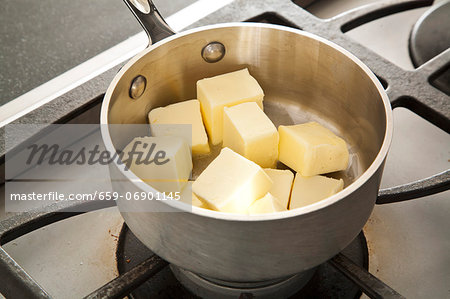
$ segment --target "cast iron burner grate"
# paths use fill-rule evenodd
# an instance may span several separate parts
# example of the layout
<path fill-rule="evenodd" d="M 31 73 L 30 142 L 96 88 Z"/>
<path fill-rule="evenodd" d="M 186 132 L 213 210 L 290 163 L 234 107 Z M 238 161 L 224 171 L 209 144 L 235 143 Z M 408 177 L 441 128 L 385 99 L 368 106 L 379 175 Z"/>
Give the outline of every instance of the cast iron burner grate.
<path fill-rule="evenodd" d="M 404 107 L 421 116 L 450 134 L 450 112 L 449 97 L 430 83 L 443 74 L 448 73 L 450 66 L 450 48 L 422 64 L 412 71 L 404 70 L 346 36 L 346 32 L 376 19 L 407 10 L 431 5 L 433 0 L 385 1 L 355 9 L 326 20 L 319 19 L 289 0 L 263 0 L 259 1 L 237 0 L 196 23 L 193 27 L 210 24 L 245 20 L 274 23 L 297 28 L 319 35 L 340 45 L 360 58 L 378 77 L 388 93 L 393 107 Z M 61 202 L 47 207 L 43 210 L 22 213 L 0 222 L 0 245 L 52 223 L 80 214 L 72 211 L 90 211 L 114 205 L 113 201 L 93 201 L 91 202 Z M 157 281 L 159 275 L 170 275 L 166 262 L 156 256 L 141 256 L 142 262 L 134 266 L 130 258 L 131 269 L 123 268 L 119 276 L 88 296 L 88 298 L 121 298 L 131 293 L 151 278 Z M 360 255 L 345 255 L 341 253 L 326 263 L 342 273 L 371 298 L 402 298 L 399 294 L 367 272 L 367 259 L 361 262 Z M 0 247 L 0 292 L 9 298 L 51 298 L 44 289 L 37 283 Z M 408 184 L 380 191 L 376 204 L 385 204 L 418 198 L 450 189 L 450 169 L 434 176 Z M 98 80 L 108 82 L 112 73 L 105 72 L 72 92 L 79 92 L 81 97 L 86 94 L 85 89 L 92 89 L 96 99 L 105 90 L 98 90 Z M 137 254 L 133 259 L 138 259 Z"/>

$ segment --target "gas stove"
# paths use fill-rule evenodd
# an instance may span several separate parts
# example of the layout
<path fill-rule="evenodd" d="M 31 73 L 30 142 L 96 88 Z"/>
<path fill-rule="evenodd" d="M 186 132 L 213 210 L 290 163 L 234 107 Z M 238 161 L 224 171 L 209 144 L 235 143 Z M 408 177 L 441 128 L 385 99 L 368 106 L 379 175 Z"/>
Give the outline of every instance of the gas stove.
<path fill-rule="evenodd" d="M 450 297 L 450 253 L 450 239 L 448 235 L 450 206 L 449 197 L 450 180 L 449 161 L 450 132 L 449 77 L 450 69 L 449 32 L 445 17 L 450 11 L 449 1 L 378 1 L 363 0 L 351 1 L 318 1 L 310 4 L 305 1 L 274 0 L 254 1 L 224 1 L 224 6 L 193 24 L 192 27 L 221 22 L 242 21 L 273 23 L 301 29 L 318 35 L 337 43 L 357 56 L 376 74 L 386 89 L 394 109 L 394 136 L 392 148 L 387 161 L 377 205 L 363 232 L 342 252 L 315 270 L 261 285 L 232 283 L 212 280 L 170 265 L 147 249 L 125 225 L 118 211 L 111 202 L 64 202 L 48 206 L 39 210 L 13 215 L 0 211 L 0 293 L 7 297 L 43 298 L 54 297 L 120 298 L 127 296 L 134 298 L 220 298 L 275 298 L 279 296 L 297 298 L 358 298 L 362 296 L 394 298 L 408 297 L 427 298 L 439 298 Z M 107 85 L 120 67 L 121 63 L 18 119 L 15 123 L 26 123 L 36 121 L 54 123 L 97 123 L 100 102 Z M 76 107 L 49 115 L 48 111 L 70 101 L 76 97 Z M 81 214 L 79 205 L 86 205 L 82 209 L 91 212 Z M 370 5 L 349 9 L 362 3 Z"/>

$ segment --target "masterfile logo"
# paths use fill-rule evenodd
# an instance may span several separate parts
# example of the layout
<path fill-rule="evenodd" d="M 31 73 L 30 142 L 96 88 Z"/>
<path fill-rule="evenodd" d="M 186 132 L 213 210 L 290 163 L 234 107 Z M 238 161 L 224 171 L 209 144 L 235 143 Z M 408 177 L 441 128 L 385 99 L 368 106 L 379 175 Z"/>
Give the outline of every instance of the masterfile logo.
<path fill-rule="evenodd" d="M 136 140 L 133 145 L 130 151 L 126 153 L 119 150 L 112 154 L 107 150 L 99 151 L 100 146 L 96 145 L 91 149 L 83 147 L 76 151 L 65 149 L 61 149 L 58 144 L 54 144 L 50 145 L 46 144 L 32 144 L 26 148 L 30 150 L 26 165 L 40 165 L 46 162 L 52 165 L 56 164 L 69 166 L 74 164 L 81 165 L 85 164 L 90 165 L 100 164 L 101 165 L 109 165 L 115 161 L 119 164 L 125 164 L 125 170 L 129 170 L 132 163 L 139 165 L 143 164 L 148 165 L 153 163 L 156 165 L 163 165 L 168 163 L 170 159 L 166 157 L 166 152 L 163 150 L 155 150 L 157 143 L 147 143 Z M 138 145 L 147 151 L 138 150 Z"/>
<path fill-rule="evenodd" d="M 128 212 L 175 212 L 180 210 L 168 209 L 163 205 L 154 203 L 164 201 L 179 201 L 190 202 L 192 194 L 189 182 L 192 169 L 192 157 L 190 144 L 191 132 L 191 125 L 179 125 L 165 132 L 175 132 L 176 135 L 152 136 L 151 126 L 147 124 L 127 125 L 71 124 L 59 125 L 20 125 L 6 125 L 5 132 L 6 155 L 5 160 L 5 211 L 10 212 L 21 212 L 62 201 L 69 202 L 110 201 L 113 206 L 115 201 L 122 200 L 135 202 Z M 106 147 L 101 134 L 108 130 L 113 147 Z M 84 205 L 75 206 L 75 210 L 84 211 Z M 106 130 L 101 126 L 108 126 Z M 188 126 L 180 129 L 179 126 Z"/>

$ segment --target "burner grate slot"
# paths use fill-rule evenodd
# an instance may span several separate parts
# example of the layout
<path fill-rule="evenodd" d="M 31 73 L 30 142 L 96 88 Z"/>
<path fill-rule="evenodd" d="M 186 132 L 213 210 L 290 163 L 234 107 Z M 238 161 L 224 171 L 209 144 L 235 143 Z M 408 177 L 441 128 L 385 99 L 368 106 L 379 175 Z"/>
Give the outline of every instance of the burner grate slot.
<path fill-rule="evenodd" d="M 375 75 L 382 85 L 385 90 L 387 90 L 388 86 L 389 86 L 386 80 L 376 74 Z"/>
<path fill-rule="evenodd" d="M 411 1 L 382 1 L 381 3 L 377 3 L 360 7 L 336 17 L 341 24 L 341 31 L 344 33 L 375 20 L 391 15 L 413 9 L 429 6 L 433 3 L 433 0 L 413 0 Z"/>
<path fill-rule="evenodd" d="M 442 69 L 435 73 L 431 75 L 429 79 L 429 83 L 449 96 L 450 96 L 450 64 L 449 64 Z"/>
<path fill-rule="evenodd" d="M 280 25 L 297 29 L 301 29 L 300 27 L 284 18 L 278 14 L 274 12 L 267 12 L 249 19 L 245 22 L 250 22 L 267 23 L 276 25 Z"/>

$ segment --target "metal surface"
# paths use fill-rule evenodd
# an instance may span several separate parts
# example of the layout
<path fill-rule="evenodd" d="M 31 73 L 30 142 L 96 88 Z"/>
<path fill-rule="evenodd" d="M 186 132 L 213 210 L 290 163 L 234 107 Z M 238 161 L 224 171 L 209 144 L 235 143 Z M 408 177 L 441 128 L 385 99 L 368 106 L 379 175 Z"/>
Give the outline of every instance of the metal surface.
<path fill-rule="evenodd" d="M 103 103 L 101 123 L 146 123 L 146 114 L 152 108 L 194 97 L 195 80 L 230 71 L 246 64 L 266 92 L 267 113 L 277 125 L 286 121 L 286 114 L 290 117 L 287 123 L 296 123 L 315 117 L 330 123 L 355 147 L 353 152 L 360 165 L 350 182 L 359 177 L 341 193 L 303 211 L 291 211 L 249 222 L 243 217 L 207 211 L 196 211 L 179 215 L 175 225 L 168 215 L 145 215 L 133 213 L 123 213 L 125 220 L 140 239 L 160 256 L 177 265 L 196 273 L 225 280 L 246 281 L 256 281 L 286 276 L 313 267 L 329 258 L 351 240 L 364 224 L 372 208 L 373 190 L 378 189 L 382 165 L 391 136 L 390 110 L 377 108 L 377 95 L 383 95 L 382 88 L 372 79 L 372 83 L 353 81 L 355 68 L 343 63 L 344 57 L 329 59 L 333 55 L 327 50 L 339 52 L 337 47 L 321 47 L 322 41 L 315 45 L 302 41 L 294 41 L 296 37 L 284 38 L 272 33 L 263 26 L 235 27 L 217 26 L 202 30 L 195 30 L 165 40 L 136 57 L 118 74 L 108 90 Z M 332 28 L 343 33 L 384 15 L 422 6 L 424 1 L 408 1 L 401 4 L 389 5 L 384 3 L 352 11 L 321 23 L 326 23 L 327 32 Z M 165 69 L 165 79 L 163 83 L 152 86 L 152 93 L 147 93 L 145 101 L 130 105 L 124 102 L 122 82 L 145 65 L 151 64 L 153 77 L 161 69 Z M 195 53 L 201 40 L 217 40 L 218 35 L 233 55 L 227 55 L 219 67 L 207 68 L 189 53 Z M 447 105 L 435 103 L 437 99 L 424 96 L 427 105 L 415 111 L 426 117 L 431 110 L 438 109 L 431 120 L 440 126 L 448 123 L 449 110 Z M 282 2 L 273 5 L 282 5 L 283 17 L 293 23 L 300 17 L 307 21 L 314 18 L 291 2 Z M 437 69 L 441 68 L 450 51 L 447 51 L 421 67 L 412 77 L 423 81 L 423 75 L 429 77 Z M 277 224 L 280 245 L 301 235 L 304 244 L 290 244 L 292 251 L 284 256 L 276 256 L 282 251 L 275 245 L 266 243 L 272 236 Z M 387 84 L 394 105 L 410 105 L 416 101 L 404 96 L 396 98 L 393 89 L 405 87 L 398 84 L 390 85 L 394 78 L 378 74 Z M 444 173 L 421 183 L 432 185 L 427 191 L 440 191 L 450 185 Z M 324 232 L 326 227 L 320 227 L 320 235 L 312 237 L 305 232 L 303 236 L 300 227 L 311 229 L 321 223 L 325 226 L 336 221 L 334 231 Z M 350 208 L 355 208 L 354 221 L 339 224 L 338 218 L 345 218 Z M 105 142 L 111 151 L 120 144 L 105 134 Z M 181 231 L 186 227 L 190 227 L 190 234 L 196 242 L 189 242 Z M 305 248 L 316 248 L 321 253 L 311 258 Z M 368 96 L 360 88 L 366 90 L 373 84 L 379 89 Z M 335 246 L 323 246 L 320 240 L 332 238 Z M 229 237 L 231 231 L 239 233 L 225 244 L 221 235 Z M 278 109 L 270 110 L 271 97 L 275 95 Z M 282 266 L 278 273 L 265 271 L 276 264 Z M 294 117 L 292 111 L 307 110 L 309 114 Z M 291 57 L 302 57 L 300 65 L 283 57 Z M 276 54 L 268 50 L 274 39 L 277 45 Z M 411 186 L 405 185 L 402 190 L 404 198 L 411 190 Z M 254 13 L 260 6 L 250 6 L 238 2 Z M 350 111 L 341 111 L 334 109 L 342 105 L 351 107 Z M 131 208 L 130 204 L 119 200 L 119 208 Z M 131 184 L 124 189 L 131 190 L 141 190 L 136 185 Z M 315 21 L 311 31 L 326 33 L 316 29 L 319 22 Z M 290 54 L 288 46 L 292 44 L 298 52 Z M 354 199 L 349 207 L 343 202 L 350 198 Z M 123 179 L 138 178 L 125 173 Z M 444 188 L 432 188 L 442 183 L 444 179 Z M 292 78 L 300 78 L 295 87 Z M 387 139 L 382 147 L 382 140 L 386 132 Z M 252 249 L 261 247 L 266 249 L 262 252 Z M 285 31 L 301 36 L 298 31 Z M 310 49 L 305 54 L 300 49 Z M 374 160 L 375 156 L 380 150 L 380 155 Z M 357 193 L 364 189 L 364 195 Z M 336 106 L 336 100 L 342 104 Z M 223 220 L 229 220 L 225 226 Z"/>
<path fill-rule="evenodd" d="M 120 1 L 100 0 L 93 2 L 89 0 L 45 0 L 41 1 L 17 0 L 4 0 L 2 4 L 2 9 L 0 13 L 0 34 L 1 38 L 0 51 L 0 93 L 0 105 L 13 100 L 36 87 L 41 85 L 102 52 L 116 45 L 143 30 Z M 162 15 L 167 17 L 197 0 L 154 0 Z M 23 14 L 28 17 L 19 19 Z"/>
<path fill-rule="evenodd" d="M 107 18 L 107 24 L 113 23 L 116 27 L 110 26 L 103 30 L 101 26 L 90 26 L 94 33 L 90 30 L 84 30 L 79 26 L 72 26 L 66 19 L 72 19 L 80 25 L 79 18 L 72 17 L 81 15 L 77 11 L 86 11 L 85 6 L 77 2 L 76 9 L 70 9 L 71 14 L 69 18 L 59 14 L 53 16 L 59 20 L 65 20 L 66 31 L 58 25 L 58 30 L 49 25 L 44 28 L 51 30 L 55 30 L 67 40 L 74 39 L 77 44 L 83 45 L 83 51 L 76 50 L 79 45 L 70 45 L 71 52 L 65 47 L 61 47 L 63 55 L 70 57 L 70 65 L 76 62 L 77 66 L 59 75 L 47 70 L 51 63 L 56 63 L 66 68 L 71 66 L 60 63 L 54 55 L 47 55 L 46 59 L 34 55 L 29 59 L 39 61 L 39 67 L 35 67 L 28 59 L 15 59 L 19 66 L 14 70 L 21 74 L 20 79 L 28 84 L 37 84 L 42 80 L 53 79 L 31 90 L 19 90 L 21 95 L 0 108 L 0 127 L 20 118 L 29 119 L 28 117 L 22 117 L 33 111 L 39 112 L 39 116 L 47 122 L 53 122 L 59 118 L 55 115 L 61 111 L 46 114 L 50 108 L 44 109 L 43 105 L 52 101 L 56 101 L 62 95 L 75 89 L 82 84 L 104 73 L 108 70 L 128 60 L 144 49 L 148 45 L 149 39 L 144 31 L 121 38 L 117 29 L 128 31 L 122 17 L 118 17 L 109 13 L 101 14 L 104 18 L 88 18 L 93 22 L 104 22 Z M 163 15 L 168 16 L 166 20 L 174 30 L 182 30 L 230 2 L 232 0 L 219 0 L 212 2 L 205 0 L 176 0 L 170 1 L 156 0 L 163 2 L 160 6 Z M 21 39 L 35 45 L 30 47 L 33 54 L 36 49 L 48 54 L 48 48 L 59 49 L 60 43 L 57 48 L 52 44 L 31 42 L 37 40 L 41 41 L 54 38 L 54 33 L 42 38 L 31 30 L 25 29 L 25 33 L 16 35 Z M 97 47 L 101 37 L 107 38 L 114 46 L 98 54 L 81 64 L 72 58 L 74 54 L 82 56 L 88 54 L 90 47 Z M 115 2 L 134 26 L 140 28 L 134 17 L 123 7 L 124 3 Z M 28 72 L 28 76 L 23 75 L 24 65 L 38 72 L 45 72 L 46 76 L 35 76 Z M 81 90 L 94 89 L 98 96 L 108 88 L 89 84 Z M 94 41 L 87 43 L 80 34 L 72 33 L 73 28 L 86 34 L 96 37 Z M 80 98 L 71 106 L 78 107 L 82 101 L 91 100 L 83 93 L 78 91 Z M 24 21 L 32 23 L 35 28 L 43 23 L 41 19 L 35 22 L 31 18 Z M 19 12 L 24 13 L 17 1 L 9 1 L 15 3 L 18 9 L 13 15 L 12 20 Z M 65 6 L 59 2 L 51 9 L 64 10 Z M 98 8 L 104 6 L 103 1 L 96 1 L 94 5 Z M 6 68 L 5 71 L 14 79 L 15 74 Z M 45 23 L 55 23 L 54 18 L 49 18 Z M 21 28 L 22 22 L 12 22 Z M 22 55 L 21 51 L 13 51 L 15 55 Z M 45 9 L 41 14 L 48 14 L 49 9 Z M 4 59 L 11 60 L 7 52 Z M 54 0 L 45 0 L 38 3 L 49 2 Z M 46 29 L 39 34 L 47 34 Z M 111 2 L 108 8 L 114 7 Z M 8 24 L 8 20 L 4 20 L 4 24 Z M 89 12 L 95 15 L 96 11 Z M 30 4 L 25 6 L 31 8 Z M 114 75 L 107 82 L 111 81 Z M 104 34 L 95 34 L 97 32 Z"/>
<path fill-rule="evenodd" d="M 450 48 L 450 24 L 449 20 L 450 16 L 450 1 L 445 1 L 431 8 L 420 18 L 414 26 L 411 32 L 409 45 L 409 49 L 413 63 L 417 67 L 421 65 L 437 55 Z M 433 79 L 431 83 L 435 85 L 439 89 L 450 95 L 450 66 L 447 66 L 445 71 L 444 71 Z"/>
<path fill-rule="evenodd" d="M 144 49 L 149 42 L 144 30 L 123 42 L 94 57 L 93 59 L 86 62 L 29 92 L 2 107 L 0 115 L 0 140 L 5 139 L 3 128 L 7 123 L 18 124 L 38 123 L 42 124 L 61 123 L 73 118 L 75 114 L 90 108 L 93 101 L 100 102 L 108 85 L 126 61 Z M 208 0 L 199 0 L 166 19 L 176 30 L 181 30 L 226 5 L 231 0 L 220 0 L 212 2 Z M 5 152 L 4 143 L 0 143 L 0 161 L 4 158 Z M 177 1 L 165 3 L 173 8 L 177 6 Z M 89 119 L 91 123 L 99 123 L 99 117 Z M 193 0 L 182 0 L 192 2 Z M 125 12 L 129 14 L 125 8 Z"/>
<path fill-rule="evenodd" d="M 145 298 L 167 298 L 194 299 L 196 296 L 187 296 L 189 293 L 183 288 L 178 280 L 177 280 L 168 266 L 135 289 L 130 293 L 130 297 L 134 299 Z M 115 258 L 119 275 L 126 273 L 132 270 L 141 263 L 156 255 L 137 239 L 124 223 L 118 237 L 119 238 Z"/>
<path fill-rule="evenodd" d="M 173 277 L 165 267 L 167 263 L 152 253 L 129 232 L 125 225 L 121 231 L 118 251 L 118 261 L 129 268 L 123 273 L 125 268 L 119 266 L 122 275 L 87 296 L 87 298 L 121 298 L 136 288 L 146 280 L 164 273 L 164 277 L 156 278 L 156 288 L 145 291 L 146 297 L 151 293 L 164 298 L 173 295 L 177 298 L 196 298 L 182 290 L 176 291 L 173 287 L 180 289 L 180 286 L 172 282 L 169 289 L 158 289 Z M 0 223 L 2 230 L 0 236 L 4 237 L 5 233 L 20 229 L 21 233 L 17 232 L 2 239 L 2 241 L 10 241 L 25 233 L 58 221 L 74 216 L 79 213 L 70 213 L 74 209 L 80 209 L 80 205 L 87 211 L 105 208 L 110 206 L 110 202 L 63 202 L 31 212 L 23 213 Z M 328 265 L 324 264 L 319 267 L 313 278 L 303 290 L 292 298 L 309 298 L 313 295 L 317 295 L 336 298 L 355 298 L 359 297 L 357 289 L 344 278 L 338 275 Z M 9 265 L 15 266 L 2 273 L 2 280 L 11 283 L 1 285 L 0 291 L 8 297 L 24 296 L 28 298 L 50 298 L 46 292 L 24 272 L 22 268 L 18 265 L 0 248 L 1 257 L 0 262 L 0 267 L 5 267 Z M 364 236 L 361 234 L 342 252 L 347 256 L 351 257 L 354 262 L 366 270 L 368 265 L 367 256 L 367 249 Z M 126 259 L 129 254 L 134 259 L 132 263 Z"/>
<path fill-rule="evenodd" d="M 155 6 L 152 0 L 123 0 L 126 4 L 133 13 L 146 32 L 149 38 L 149 43 L 153 44 L 165 38 L 174 34 L 174 32 L 167 24 Z"/>
<path fill-rule="evenodd" d="M 361 293 L 356 285 L 335 269 L 328 262 L 321 265 L 317 268 L 313 277 L 304 288 L 290 298 L 359 298 Z M 147 281 L 142 285 L 134 290 L 130 295 L 133 299 L 148 298 L 173 298 L 188 299 L 198 298 L 195 294 L 200 295 L 200 291 L 201 284 L 192 292 L 187 291 L 177 280 L 170 269 L 172 267 L 167 267 Z M 147 247 L 138 240 L 128 228 L 124 224 L 119 237 L 119 242 L 117 252 L 117 261 L 119 273 L 122 274 L 132 270 L 141 263 L 155 255 Z M 342 252 L 342 253 L 349 258 L 360 267 L 367 270 L 368 266 L 368 251 L 366 241 L 362 232 Z M 217 293 L 216 296 L 199 296 L 205 298 L 217 298 Z M 292 286 L 298 289 L 302 286 Z M 278 293 L 276 298 L 280 297 Z"/>
<path fill-rule="evenodd" d="M 423 197 L 440 192 L 448 190 L 450 186 L 450 171 L 447 170 L 441 173 L 437 174 L 433 176 L 428 179 L 423 180 L 419 180 L 415 182 L 395 187 L 380 190 L 378 195 L 377 204 L 385 204 L 404 201 L 418 198 Z"/>
<path fill-rule="evenodd" d="M 349 258 L 342 254 L 338 254 L 332 259 L 328 262 L 332 265 L 355 283 L 360 286 L 363 291 L 367 295 L 371 298 L 382 298 L 391 299 L 398 298 L 396 299 L 404 298 L 400 294 L 360 267 L 350 260 Z"/>
<path fill-rule="evenodd" d="M 206 62 L 213 63 L 220 61 L 225 55 L 226 51 L 225 47 L 222 43 L 218 42 L 212 42 L 208 44 L 202 49 L 201 55 Z"/>
<path fill-rule="evenodd" d="M 98 298 L 115 298 L 119 299 L 129 294 L 130 292 L 160 271 L 168 264 L 165 261 L 156 256 L 153 256 L 140 264 L 131 270 L 127 272 L 113 280 L 109 283 L 84 298 L 91 298 L 89 299 Z"/>
<path fill-rule="evenodd" d="M 450 47 L 450 25 L 448 20 L 450 13 L 450 1 L 443 1 L 443 2 L 430 8 L 416 23 L 411 31 L 409 48 L 412 60 L 415 66 L 417 67 L 425 63 L 432 58 L 446 50 Z"/>
<path fill-rule="evenodd" d="M 81 204 L 87 211 L 110 207 L 115 202 L 99 201 L 93 201 L 91 202 L 60 202 L 49 206 L 44 209 L 22 213 L 0 222 L 0 245 L 2 245 L 23 235 L 52 223 L 80 214 L 79 212 L 72 212 L 73 208 L 77 209 Z M 0 280 L 7 283 L 0 284 L 0 293 L 12 298 L 19 296 L 26 298 L 50 298 L 43 288 L 30 277 L 4 250 L 1 246 L 0 247 Z"/>
<path fill-rule="evenodd" d="M 0 286 L 0 293 L 9 298 L 13 298 L 19 294 L 25 298 L 51 298 L 32 278 L 5 252 L 3 248 L 0 247 L 0 280 L 3 282 Z"/>
<path fill-rule="evenodd" d="M 388 100 L 383 88 L 374 75 L 358 60 L 343 49 L 325 40 L 301 31 L 278 26 L 262 24 L 226 24 L 188 31 L 168 38 L 151 47 L 133 59 L 119 72 L 106 93 L 102 108 L 101 123 L 146 123 L 146 115 L 153 108 L 195 97 L 195 82 L 200 79 L 246 67 L 261 85 L 265 93 L 265 111 L 276 126 L 293 124 L 313 120 L 324 123 L 348 141 L 352 155 L 352 163 L 348 170 L 337 174 L 346 181 L 347 187 L 341 192 L 325 200 L 304 208 L 270 215 L 248 216 L 223 213 L 202 209 L 195 209 L 190 213 L 122 213 L 127 224 L 139 239 L 157 254 L 167 261 L 197 274 L 227 281 L 264 281 L 292 275 L 314 267 L 326 261 L 347 246 L 362 229 L 372 210 L 376 199 L 382 168 L 392 135 L 392 116 Z M 137 183 L 140 179 L 114 165 L 110 169 L 114 188 L 129 191 L 142 189 L 152 193 L 150 186 Z M 218 40 L 227 47 L 227 54 L 219 63 L 207 64 L 200 55 L 191 55 L 201 51 L 205 40 Z M 128 101 L 127 83 L 138 72 L 148 79 L 148 89 L 138 101 Z M 124 145 L 122 140 L 111 140 L 105 129 L 103 137 L 109 151 Z M 137 212 L 141 209 L 136 203 L 118 200 L 118 209 Z M 174 211 L 183 211 L 176 203 L 168 203 Z"/>
<path fill-rule="evenodd" d="M 25 93 L 74 67 L 142 30 L 131 15 L 120 1 L 101 0 L 93 2 L 89 0 L 80 0 L 75 2 L 70 0 L 48 0 L 40 1 L 14 0 L 4 0 L 2 4 L 2 9 L 0 13 L 0 94 L 0 105 L 13 100 Z M 162 10 L 169 5 L 160 5 Z M 23 14 L 28 17 L 19 19 Z"/>
<path fill-rule="evenodd" d="M 241 285 L 237 284 L 230 285 L 230 283 L 213 281 L 177 267 L 170 265 L 171 269 L 176 278 L 190 291 L 201 298 L 233 299 L 242 297 L 267 299 L 276 298 L 289 298 L 305 286 L 312 277 L 316 269 L 311 269 L 282 280 L 277 280 L 276 282 L 263 284 L 259 283 Z"/>
<path fill-rule="evenodd" d="M 139 75 L 133 79 L 131 83 L 129 94 L 129 96 L 133 99 L 137 99 L 144 93 L 146 86 L 147 82 L 145 77 L 141 75 Z"/>

